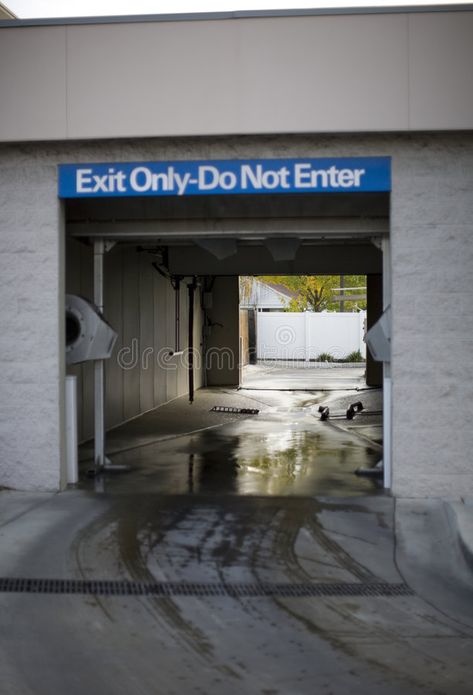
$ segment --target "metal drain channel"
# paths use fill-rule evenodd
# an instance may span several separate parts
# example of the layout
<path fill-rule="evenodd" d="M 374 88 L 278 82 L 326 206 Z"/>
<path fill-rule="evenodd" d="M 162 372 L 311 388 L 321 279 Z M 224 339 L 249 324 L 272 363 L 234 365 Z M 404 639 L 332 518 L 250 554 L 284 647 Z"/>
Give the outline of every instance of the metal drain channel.
<path fill-rule="evenodd" d="M 214 406 L 209 412 L 219 412 L 237 414 L 248 414 L 255 415 L 259 414 L 259 409 L 224 406 Z"/>
<path fill-rule="evenodd" d="M 123 596 L 154 596 L 161 597 L 186 596 L 275 597 L 292 598 L 349 596 L 360 597 L 390 597 L 411 596 L 415 594 L 410 587 L 403 583 L 274 583 L 209 583 L 163 582 L 150 583 L 121 580 L 38 579 L 32 578 L 0 578 L 0 593 L 73 594 Z"/>

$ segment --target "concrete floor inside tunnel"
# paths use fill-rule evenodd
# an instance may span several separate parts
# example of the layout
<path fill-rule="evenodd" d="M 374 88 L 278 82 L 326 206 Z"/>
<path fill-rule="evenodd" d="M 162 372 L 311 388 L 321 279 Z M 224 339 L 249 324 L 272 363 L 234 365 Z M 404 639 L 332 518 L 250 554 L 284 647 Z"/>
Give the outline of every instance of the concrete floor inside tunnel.
<path fill-rule="evenodd" d="M 203 494 L 312 497 L 320 495 L 345 496 L 379 493 L 382 488 L 379 480 L 355 476 L 355 469 L 373 467 L 382 456 L 380 417 L 363 417 L 353 421 L 336 420 L 321 422 L 318 405 L 330 403 L 333 412 L 360 398 L 360 392 L 345 389 L 347 371 L 351 372 L 352 387 L 359 379 L 359 370 L 342 370 L 337 387 L 335 371 L 330 379 L 334 389 L 309 391 L 287 390 L 208 388 L 199 390 L 192 405 L 184 396 L 110 431 L 107 436 L 107 453 L 112 463 L 130 466 L 129 473 L 106 473 L 97 479 L 92 476 L 92 448 L 89 443 L 81 447 L 81 487 L 88 489 L 101 485 L 111 492 L 152 492 L 162 494 Z M 221 406 L 258 409 L 259 413 L 255 415 L 212 412 L 212 406 Z M 365 407 L 370 404 L 380 405 L 381 390 L 363 391 Z M 311 370 L 321 372 L 320 388 L 325 388 L 327 370 Z M 282 379 L 287 373 L 280 370 Z"/>

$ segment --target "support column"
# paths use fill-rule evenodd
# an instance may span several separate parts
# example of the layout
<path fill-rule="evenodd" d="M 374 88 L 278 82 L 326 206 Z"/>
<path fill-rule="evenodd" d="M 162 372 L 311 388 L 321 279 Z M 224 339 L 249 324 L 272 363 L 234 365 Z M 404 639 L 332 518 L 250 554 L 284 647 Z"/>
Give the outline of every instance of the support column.
<path fill-rule="evenodd" d="M 382 362 L 383 376 L 383 451 L 384 487 L 389 490 L 392 486 L 392 389 L 391 362 Z M 389 238 L 384 238 L 382 242 L 383 264 L 382 289 L 382 307 L 383 313 L 391 304 L 391 243 Z"/>
<path fill-rule="evenodd" d="M 39 149 L 35 150 L 13 144 L 0 150 L 0 289 L 2 300 L 0 304 L 1 345 L 0 354 L 0 486 L 18 490 L 58 491 L 66 485 L 65 428 L 64 405 L 65 401 L 64 362 L 65 343 L 64 322 L 64 216 L 57 194 L 56 170 Z"/>
<path fill-rule="evenodd" d="M 367 277 L 367 331 L 373 326 L 380 317 L 383 311 L 383 276 L 380 274 L 369 274 Z M 368 386 L 375 387 L 381 387 L 383 383 L 383 363 L 374 361 L 367 346 L 366 355 L 366 382 Z"/>
<path fill-rule="evenodd" d="M 207 350 L 206 361 L 208 386 L 226 385 L 239 386 L 239 289 L 238 276 L 229 276 L 227 277 L 217 277 L 212 290 L 212 307 L 208 312 L 208 318 L 210 322 L 210 335 L 207 341 Z"/>
<path fill-rule="evenodd" d="M 99 470 L 105 466 L 105 414 L 104 391 L 104 360 L 95 360 L 94 365 L 94 461 L 96 470 Z M 103 313 L 103 273 L 104 243 L 103 239 L 98 239 L 94 241 L 94 302 L 101 315 Z"/>

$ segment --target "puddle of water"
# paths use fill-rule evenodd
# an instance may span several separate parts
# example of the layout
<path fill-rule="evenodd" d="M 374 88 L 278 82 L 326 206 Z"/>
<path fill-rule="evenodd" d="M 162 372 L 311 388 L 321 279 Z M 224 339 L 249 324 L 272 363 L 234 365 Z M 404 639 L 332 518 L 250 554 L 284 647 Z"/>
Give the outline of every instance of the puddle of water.
<path fill-rule="evenodd" d="M 107 485 L 109 490 L 155 492 L 170 494 L 298 495 L 304 496 L 331 495 L 341 496 L 369 494 L 379 488 L 376 481 L 355 476 L 354 469 L 376 465 L 380 454 L 345 432 L 322 426 L 312 417 L 309 425 L 306 417 L 309 410 L 289 412 L 290 422 L 270 416 L 231 423 L 221 428 L 200 432 L 171 441 L 158 443 L 114 456 L 113 463 L 129 463 L 134 471 L 130 474 L 108 478 Z"/>

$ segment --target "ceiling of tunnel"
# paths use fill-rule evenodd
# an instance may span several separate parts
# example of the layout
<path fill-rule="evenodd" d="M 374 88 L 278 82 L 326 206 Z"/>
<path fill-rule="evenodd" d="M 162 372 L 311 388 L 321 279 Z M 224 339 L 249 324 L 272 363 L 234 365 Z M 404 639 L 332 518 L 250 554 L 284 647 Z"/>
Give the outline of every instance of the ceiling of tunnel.
<path fill-rule="evenodd" d="M 382 253 L 373 243 L 367 242 L 352 243 L 348 241 L 335 241 L 322 243 L 302 243 L 295 249 L 279 253 L 266 243 L 256 244 L 237 243 L 235 251 L 221 259 L 209 250 L 193 245 L 170 246 L 166 248 L 165 259 L 167 267 L 172 274 L 187 275 L 240 275 L 339 274 L 366 274 L 382 272 Z"/>
<path fill-rule="evenodd" d="M 372 240 L 389 234 L 389 193 L 328 194 L 202 196 L 142 198 L 71 199 L 66 201 L 67 234 L 87 240 L 102 238 L 142 246 L 149 249 L 159 247 L 165 250 L 166 264 L 171 273 L 186 275 L 283 274 L 340 273 L 360 274 L 382 272 L 382 255 Z"/>
<path fill-rule="evenodd" d="M 160 220 L 178 220 L 248 218 L 330 218 L 334 217 L 385 218 L 389 217 L 389 193 L 319 193 L 315 194 L 240 195 L 190 196 L 110 198 L 72 199 L 66 200 L 66 221 L 71 222 L 94 222 Z"/>

